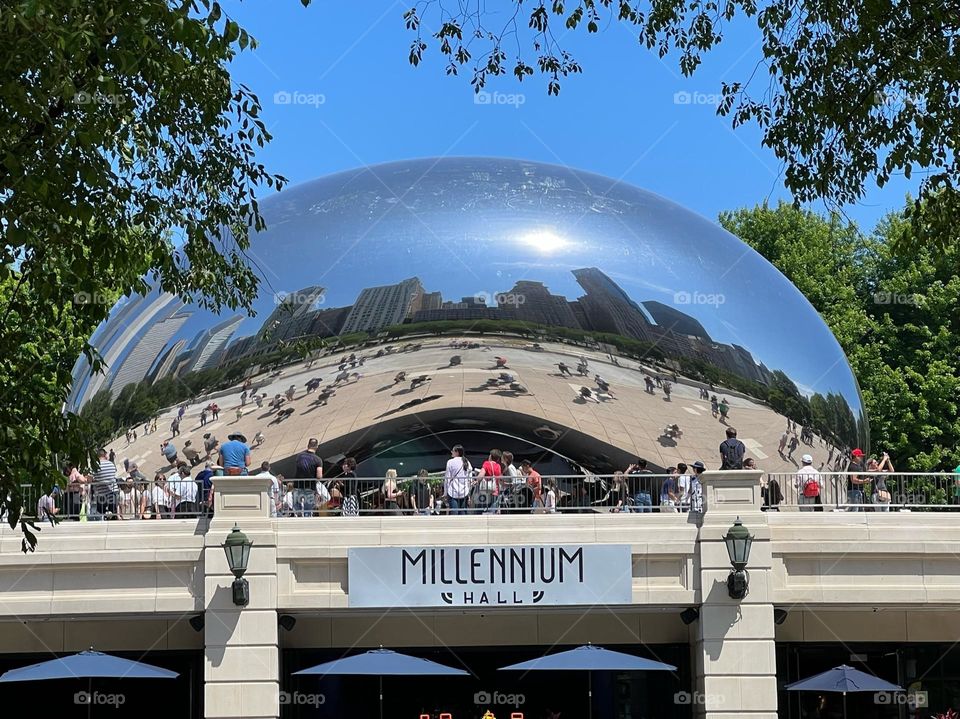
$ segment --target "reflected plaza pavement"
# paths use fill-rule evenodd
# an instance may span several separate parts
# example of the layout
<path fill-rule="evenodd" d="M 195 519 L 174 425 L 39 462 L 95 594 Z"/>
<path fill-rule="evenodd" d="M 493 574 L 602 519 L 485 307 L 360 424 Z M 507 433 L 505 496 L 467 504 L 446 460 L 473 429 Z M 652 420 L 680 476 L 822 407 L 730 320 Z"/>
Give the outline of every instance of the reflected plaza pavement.
<path fill-rule="evenodd" d="M 181 450 L 186 439 L 201 448 L 205 431 L 224 441 L 229 433 L 240 432 L 250 441 L 260 431 L 266 440 L 253 450 L 254 466 L 265 460 L 282 469 L 315 436 L 330 467 L 343 455 L 357 454 L 360 460 L 377 452 L 368 448 L 382 440 L 383 418 L 402 423 L 397 432 L 405 441 L 435 433 L 445 417 L 468 422 L 459 426 L 490 434 L 485 443 L 507 450 L 520 439 L 534 438 L 546 458 L 555 452 L 592 471 L 605 473 L 624 468 L 637 457 L 646 458 L 654 470 L 701 460 L 710 468 L 720 467 L 718 448 L 728 426 L 734 426 L 760 468 L 774 473 L 796 470 L 801 453 L 812 453 L 816 464 L 827 461 L 829 446 L 815 437 L 814 446 L 796 450 L 793 463 L 777 452 L 787 419 L 766 405 L 718 386 L 713 393 L 730 404 L 727 426 L 712 415 L 710 401 L 700 398 L 700 383 L 679 375 L 668 402 L 661 388 L 647 393 L 643 377 L 656 375 L 657 369 L 631 359 L 617 358 L 619 366 L 603 353 L 548 342 L 535 352 L 530 342 L 508 337 L 469 337 L 482 346 L 472 349 L 450 348 L 452 338 L 424 338 L 422 349 L 376 357 L 377 345 L 358 352 L 358 357 L 367 357 L 359 379 L 340 384 L 324 406 L 316 404 L 319 392 L 336 378 L 341 353 L 317 359 L 309 368 L 304 361 L 285 368 L 279 377 L 255 376 L 253 385 L 268 396 L 261 409 L 248 400 L 239 421 L 235 413 L 240 404 L 240 386 L 204 397 L 187 407 L 175 445 Z M 112 444 L 119 459 L 126 457 L 151 472 L 167 465 L 158 451 L 160 442 L 170 437 L 169 425 L 178 412 L 172 407 L 158 420 L 158 431 L 127 445 L 122 437 Z M 594 373 L 609 382 L 614 399 L 584 402 L 579 392 L 581 385 L 595 388 Z M 294 412 L 280 422 L 267 406 L 269 399 L 284 392 L 295 384 L 294 400 L 283 405 Z M 528 391 L 520 393 L 480 387 L 506 370 Z M 557 363 L 575 367 L 581 357 L 588 358 L 590 377 L 561 376 Z M 200 410 L 213 401 L 220 406 L 220 419 L 200 427 Z M 382 459 L 383 467 L 396 467 L 402 476 L 413 476 L 422 465 L 397 466 L 395 461 Z M 675 440 L 662 435 L 666 424 L 678 424 L 684 435 Z M 310 378 L 323 377 L 320 391 L 308 394 L 305 385 Z M 409 379 L 425 373 L 430 379 L 411 390 Z M 495 355 L 507 358 L 507 370 L 494 368 Z M 434 400 L 403 409 L 406 403 L 433 396 Z M 463 364 L 448 367 L 452 354 L 460 354 Z M 471 417 L 492 417 L 488 422 L 470 424 Z M 440 470 L 425 456 L 423 466 L 432 471 Z M 397 372 L 407 373 L 406 381 L 394 384 Z M 525 427 L 512 435 L 510 427 Z M 562 453 L 561 446 L 576 448 Z M 477 465 L 482 457 L 471 457 Z"/>

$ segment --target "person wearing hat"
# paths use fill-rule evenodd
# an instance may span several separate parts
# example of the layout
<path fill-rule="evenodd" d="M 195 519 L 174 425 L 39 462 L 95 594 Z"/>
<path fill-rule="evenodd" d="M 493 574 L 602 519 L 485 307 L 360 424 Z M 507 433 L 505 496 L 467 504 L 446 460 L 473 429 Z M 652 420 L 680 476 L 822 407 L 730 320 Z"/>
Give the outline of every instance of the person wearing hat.
<path fill-rule="evenodd" d="M 797 493 L 799 509 L 803 511 L 814 511 L 822 490 L 822 477 L 819 471 L 813 467 L 813 457 L 809 454 L 804 454 L 801 459 L 802 465 L 796 475 L 794 482 Z"/>
<path fill-rule="evenodd" d="M 184 445 L 183 450 L 184 457 L 189 461 L 191 467 L 195 466 L 201 462 L 201 457 L 199 451 L 192 446 L 192 440 L 187 440 Z"/>
<path fill-rule="evenodd" d="M 233 433 L 228 436 L 228 441 L 220 446 L 220 463 L 223 467 L 225 475 L 229 476 L 246 475 L 252 460 L 250 450 L 246 443 L 245 435 L 238 433 Z"/>
<path fill-rule="evenodd" d="M 863 487 L 865 480 L 861 474 L 864 470 L 864 452 L 859 448 L 855 448 L 851 453 L 851 460 L 847 468 L 847 500 L 848 506 L 847 511 L 859 512 L 863 510 L 862 506 L 865 501 Z"/>

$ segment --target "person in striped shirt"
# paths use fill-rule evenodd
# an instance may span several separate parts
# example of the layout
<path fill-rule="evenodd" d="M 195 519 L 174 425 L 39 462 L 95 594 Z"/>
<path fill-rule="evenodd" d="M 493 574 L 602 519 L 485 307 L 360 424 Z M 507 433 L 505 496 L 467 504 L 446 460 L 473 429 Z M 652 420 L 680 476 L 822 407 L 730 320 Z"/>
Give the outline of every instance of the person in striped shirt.
<path fill-rule="evenodd" d="M 114 463 L 109 460 L 107 451 L 102 448 L 98 451 L 99 460 L 95 472 L 92 493 L 97 511 L 101 518 L 115 518 L 118 488 L 117 483 L 117 469 Z"/>

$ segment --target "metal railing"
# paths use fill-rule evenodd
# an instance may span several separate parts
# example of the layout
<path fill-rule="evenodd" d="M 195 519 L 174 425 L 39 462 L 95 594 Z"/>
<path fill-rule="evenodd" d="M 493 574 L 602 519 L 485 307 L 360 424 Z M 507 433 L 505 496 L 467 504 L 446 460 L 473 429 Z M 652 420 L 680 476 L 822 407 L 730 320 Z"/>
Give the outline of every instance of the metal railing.
<path fill-rule="evenodd" d="M 596 513 L 600 512 L 636 514 L 659 512 L 675 513 L 702 510 L 702 493 L 699 483 L 692 476 L 681 479 L 674 475 L 637 474 L 617 475 L 547 475 L 537 478 L 503 476 L 498 478 L 473 477 L 465 481 L 448 483 L 442 475 L 430 475 L 421 485 L 417 478 L 338 478 L 319 480 L 286 480 L 276 499 L 278 516 L 418 515 Z"/>
<path fill-rule="evenodd" d="M 700 512 L 703 508 L 703 488 L 694 475 L 618 474 L 608 475 L 543 475 L 539 480 L 523 477 L 481 478 L 474 476 L 451 487 L 440 473 L 429 475 L 422 486 L 416 478 L 397 478 L 391 482 L 383 477 L 337 478 L 318 480 L 280 478 L 270 493 L 274 515 L 280 517 L 306 517 L 368 515 L 514 514 L 587 513 L 605 512 L 631 514 Z M 873 473 L 823 472 L 813 475 L 797 473 L 767 473 L 762 477 L 764 509 L 772 511 L 931 511 L 960 510 L 960 473 Z M 153 482 L 135 484 L 129 491 L 122 488 L 123 481 L 83 485 L 79 491 L 47 495 L 57 519 L 86 521 L 188 518 L 209 517 L 212 504 L 199 480 L 168 480 L 166 489 L 157 489 Z M 26 515 L 47 519 L 34 486 L 20 488 Z M 195 502 L 177 504 L 170 494 L 189 495 L 177 481 L 196 484 Z M 215 476 L 212 481 L 230 481 L 229 477 Z"/>
<path fill-rule="evenodd" d="M 554 513 L 678 513 L 702 510 L 702 493 L 699 483 L 691 476 L 644 474 L 603 475 L 545 475 L 539 478 L 515 477 L 484 478 L 473 476 L 447 487 L 442 474 L 428 476 L 423 487 L 416 478 L 396 478 L 390 486 L 384 477 L 336 478 L 317 480 L 279 478 L 270 492 L 273 515 L 280 517 L 302 517 L 372 515 L 380 516 L 399 515 Z M 191 518 L 207 515 L 202 486 L 197 481 L 197 503 L 185 506 L 156 505 L 151 499 L 156 493 L 153 483 L 141 484 L 128 491 L 121 489 L 123 480 L 115 484 L 90 484 L 75 492 L 63 492 L 50 496 L 56 519 L 86 521 Z M 26 513 L 43 521 L 44 510 L 33 486 L 24 486 L 21 491 Z M 213 481 L 230 481 L 230 477 L 214 476 Z"/>
<path fill-rule="evenodd" d="M 39 494 L 34 486 L 22 485 L 20 494 L 23 504 L 25 516 L 36 518 L 38 522 L 49 522 L 58 520 L 79 521 L 117 521 L 163 519 L 194 519 L 211 516 L 211 498 L 205 494 L 202 482 L 192 478 L 188 480 L 169 480 L 159 488 L 152 482 L 135 483 L 133 488 L 125 490 L 122 479 L 109 483 L 97 482 L 81 485 L 78 489 L 71 491 L 62 489 L 54 494 Z M 188 482 L 195 485 L 195 492 L 185 486 Z M 178 501 L 178 496 L 185 500 L 191 496 L 195 498 L 191 501 Z"/>
<path fill-rule="evenodd" d="M 804 511 L 960 511 L 960 473 L 876 472 L 821 472 L 813 474 L 798 473 L 767 473 L 764 478 L 764 505 L 769 509 L 784 509 Z"/>

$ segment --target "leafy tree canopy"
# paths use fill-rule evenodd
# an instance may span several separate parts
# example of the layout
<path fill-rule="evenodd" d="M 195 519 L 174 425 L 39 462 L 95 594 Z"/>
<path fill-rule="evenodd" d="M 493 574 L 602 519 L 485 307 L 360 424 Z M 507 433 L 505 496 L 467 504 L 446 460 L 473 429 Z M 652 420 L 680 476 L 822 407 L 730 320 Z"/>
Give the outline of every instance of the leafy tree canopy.
<path fill-rule="evenodd" d="M 264 186 L 278 188 L 285 182 L 255 161 L 255 152 L 271 138 L 260 118 L 260 102 L 247 88 L 232 81 L 226 67 L 237 52 L 256 44 L 213 0 L 10 0 L 0 6 L 0 380 L 5 391 L 0 407 L 0 505 L 10 493 L 7 517 L 14 527 L 21 517 L 20 484 L 40 482 L 48 485 L 58 473 L 56 458 L 83 463 L 85 433 L 76 417 L 61 415 L 74 361 L 83 350 L 98 365 L 87 340 L 118 298 L 145 289 L 145 275 L 164 289 L 208 308 L 250 308 L 258 282 L 244 255 L 249 232 L 263 227 L 255 193 Z"/>
<path fill-rule="evenodd" d="M 763 206 L 722 214 L 720 223 L 760 252 L 797 285 L 823 317 L 840 342 L 859 381 L 870 423 L 872 444 L 877 451 L 888 451 L 899 469 L 948 470 L 960 463 L 960 252 L 955 242 L 941 252 L 932 251 L 921 239 L 904 237 L 915 231 L 905 212 L 889 214 L 868 237 L 834 215 L 825 217 L 782 204 L 774 208 Z M 892 249 L 906 241 L 920 248 L 908 255 Z"/>

